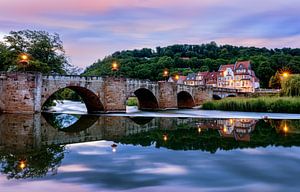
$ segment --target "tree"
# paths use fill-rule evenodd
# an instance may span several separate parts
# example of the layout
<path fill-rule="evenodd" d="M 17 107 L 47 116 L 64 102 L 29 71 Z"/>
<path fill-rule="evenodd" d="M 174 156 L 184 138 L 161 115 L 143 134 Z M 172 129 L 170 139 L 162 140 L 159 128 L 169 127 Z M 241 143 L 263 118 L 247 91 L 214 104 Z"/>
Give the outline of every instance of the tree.
<path fill-rule="evenodd" d="M 269 83 L 269 87 L 275 89 L 281 89 L 281 82 L 280 73 L 277 71 L 274 76 L 271 77 Z"/>
<path fill-rule="evenodd" d="M 8 61 L 10 66 L 10 68 L 14 68 L 14 70 L 18 70 L 18 63 L 17 59 L 19 54 L 24 53 L 28 54 L 30 56 L 30 60 L 29 64 L 25 70 L 32 71 L 39 71 L 45 73 L 51 73 L 66 74 L 66 69 L 71 66 L 68 62 L 62 43 L 58 34 L 50 34 L 45 31 L 40 31 L 24 30 L 22 31 L 11 31 L 8 35 L 4 37 L 4 45 L 7 46 L 7 49 L 12 60 Z M 7 60 L 7 56 L 1 51 L 1 57 L 5 57 Z M 0 49 L 3 49 L 3 45 L 2 45 Z"/>
<path fill-rule="evenodd" d="M 201 66 L 199 70 L 202 72 L 204 72 L 209 71 L 209 67 L 206 65 L 202 65 L 204 66 Z"/>
<path fill-rule="evenodd" d="M 268 86 L 268 82 L 270 79 L 272 75 L 273 74 L 274 74 L 272 67 L 271 69 L 271 64 L 268 62 L 264 62 L 260 64 L 257 70 L 257 73 L 256 73 L 258 77 L 261 81 L 261 83 L 263 87 L 267 87 Z"/>
<path fill-rule="evenodd" d="M 281 91 L 283 95 L 288 96 L 300 96 L 300 76 L 299 74 L 297 75 L 292 75 L 287 79 L 283 81 L 282 86 L 282 91 Z"/>

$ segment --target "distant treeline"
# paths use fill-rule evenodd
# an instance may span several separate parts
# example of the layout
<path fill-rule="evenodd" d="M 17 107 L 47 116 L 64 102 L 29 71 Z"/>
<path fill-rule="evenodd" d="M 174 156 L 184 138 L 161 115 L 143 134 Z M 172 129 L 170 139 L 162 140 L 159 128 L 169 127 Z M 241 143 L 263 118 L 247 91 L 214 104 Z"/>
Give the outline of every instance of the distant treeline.
<path fill-rule="evenodd" d="M 284 49 L 273 49 L 250 47 L 241 47 L 229 45 L 217 45 L 214 41 L 208 44 L 196 45 L 175 45 L 164 47 L 157 47 L 155 50 L 147 48 L 131 50 L 121 51 L 116 52 L 109 56 L 108 56 L 101 60 L 100 59 L 86 69 L 83 75 L 112 75 L 123 76 L 133 78 L 137 78 L 155 80 L 159 80 L 163 79 L 162 71 L 166 68 L 170 70 L 170 75 L 177 73 L 185 75 L 191 72 L 206 71 L 217 71 L 220 65 L 225 64 L 234 63 L 238 60 L 251 60 L 253 70 L 255 71 L 257 76 L 260 80 L 263 87 L 267 87 L 271 76 L 275 74 L 277 71 L 288 70 L 292 73 L 300 73 L 300 49 L 282 48 Z M 117 62 L 120 66 L 119 71 L 115 72 L 111 70 L 111 66 L 112 62 Z"/>

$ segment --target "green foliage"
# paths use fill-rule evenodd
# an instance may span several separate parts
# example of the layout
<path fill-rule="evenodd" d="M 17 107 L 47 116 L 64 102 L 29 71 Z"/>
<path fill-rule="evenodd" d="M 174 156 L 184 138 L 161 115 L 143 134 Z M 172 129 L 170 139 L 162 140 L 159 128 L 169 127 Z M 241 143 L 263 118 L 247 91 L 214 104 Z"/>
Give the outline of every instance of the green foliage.
<path fill-rule="evenodd" d="M 129 106 L 138 106 L 138 101 L 137 97 L 131 97 L 129 98 L 128 99 L 126 105 Z"/>
<path fill-rule="evenodd" d="M 43 146 L 39 149 L 34 150 L 25 152 L 21 155 L 17 155 L 10 153 L 6 153 L 0 152 L 0 167 L 1 173 L 6 174 L 8 179 L 22 179 L 40 177 L 45 176 L 49 171 L 54 175 L 57 171 L 58 167 L 59 167 L 64 156 L 65 147 L 58 145 L 51 145 L 49 146 Z M 24 159 L 26 163 L 26 167 L 22 170 L 19 166 L 20 159 Z"/>
<path fill-rule="evenodd" d="M 78 101 L 82 101 L 81 97 L 74 91 L 68 88 L 64 88 L 64 89 L 59 90 L 50 96 L 44 104 L 43 107 L 45 109 L 49 108 L 51 106 L 55 106 L 55 104 L 54 100 L 65 100 Z"/>
<path fill-rule="evenodd" d="M 281 93 L 286 96 L 300 96 L 300 75 L 291 75 L 291 76 L 287 78 L 289 79 L 283 80 L 282 87 L 282 91 Z"/>
<path fill-rule="evenodd" d="M 270 79 L 269 83 L 269 87 L 275 89 L 281 89 L 281 79 L 279 71 L 277 71 Z"/>
<path fill-rule="evenodd" d="M 288 48 L 278 49 L 273 49 L 250 47 L 239 47 L 228 45 L 224 45 L 218 46 L 214 41 L 208 44 L 196 45 L 175 45 L 164 47 L 157 47 L 156 50 L 146 49 L 136 50 L 116 52 L 102 60 L 99 60 L 90 66 L 84 71 L 84 75 L 113 76 L 111 75 L 123 76 L 131 78 L 137 78 L 155 80 L 163 80 L 162 71 L 166 68 L 170 69 L 170 74 L 178 74 L 185 75 L 189 72 L 208 71 L 217 71 L 220 65 L 224 64 L 233 63 L 239 60 L 251 60 L 253 69 L 260 80 L 262 87 L 268 87 L 270 78 L 275 74 L 275 72 L 284 68 L 289 68 L 294 73 L 300 73 L 300 49 L 292 49 Z M 111 65 L 113 61 L 117 61 L 120 65 L 120 70 L 116 72 L 111 71 Z"/>
<path fill-rule="evenodd" d="M 51 73 L 66 74 L 66 71 L 71 67 L 67 60 L 64 49 L 62 43 L 58 34 L 50 34 L 45 31 L 40 31 L 25 30 L 21 31 L 11 31 L 8 35 L 4 37 L 4 42 L 0 42 L 0 62 L 1 64 L 0 69 L 3 71 L 16 71 L 20 70 L 33 71 L 38 71 L 44 73 Z M 25 53 L 29 55 L 29 64 L 25 67 L 20 67 L 18 64 L 18 57 L 21 53 Z"/>
<path fill-rule="evenodd" d="M 226 98 L 221 100 L 215 101 L 209 101 L 204 103 L 202 107 L 204 109 L 209 110 L 213 110 L 236 111 L 259 112 L 263 112 L 286 113 L 300 113 L 300 98 L 298 97 L 259 97 L 257 98 Z"/>

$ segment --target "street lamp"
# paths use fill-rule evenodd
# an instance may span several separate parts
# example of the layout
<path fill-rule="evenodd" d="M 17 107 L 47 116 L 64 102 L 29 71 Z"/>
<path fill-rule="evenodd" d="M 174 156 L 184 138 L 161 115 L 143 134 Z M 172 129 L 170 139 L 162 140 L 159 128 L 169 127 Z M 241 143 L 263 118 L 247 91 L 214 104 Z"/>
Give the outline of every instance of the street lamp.
<path fill-rule="evenodd" d="M 29 63 L 29 56 L 25 53 L 21 53 L 18 58 L 18 64 L 23 68 L 24 72 L 26 67 Z"/>
<path fill-rule="evenodd" d="M 166 80 L 166 82 L 169 75 L 169 70 L 168 69 L 164 69 L 163 74 L 163 76 Z"/>
<path fill-rule="evenodd" d="M 118 71 L 119 70 L 119 66 L 118 66 L 117 62 L 113 62 L 112 65 L 112 71 Z"/>
<path fill-rule="evenodd" d="M 287 78 L 290 74 L 287 72 L 283 72 L 282 76 L 285 78 Z"/>

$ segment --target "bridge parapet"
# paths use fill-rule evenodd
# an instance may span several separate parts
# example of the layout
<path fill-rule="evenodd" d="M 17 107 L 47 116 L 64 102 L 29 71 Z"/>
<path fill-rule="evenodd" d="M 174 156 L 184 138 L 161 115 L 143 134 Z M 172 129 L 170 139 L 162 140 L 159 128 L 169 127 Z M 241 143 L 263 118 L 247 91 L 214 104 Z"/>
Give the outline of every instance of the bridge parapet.
<path fill-rule="evenodd" d="M 222 92 L 237 93 L 238 91 L 238 89 L 226 88 L 214 87 L 213 90 L 215 92 Z"/>
<path fill-rule="evenodd" d="M 73 80 L 78 81 L 91 81 L 95 80 L 97 81 L 101 80 L 102 82 L 103 78 L 104 77 L 96 76 L 87 76 L 71 75 L 62 76 L 60 75 L 49 75 L 47 76 L 43 76 L 43 80 L 70 80 L 75 81 Z"/>

